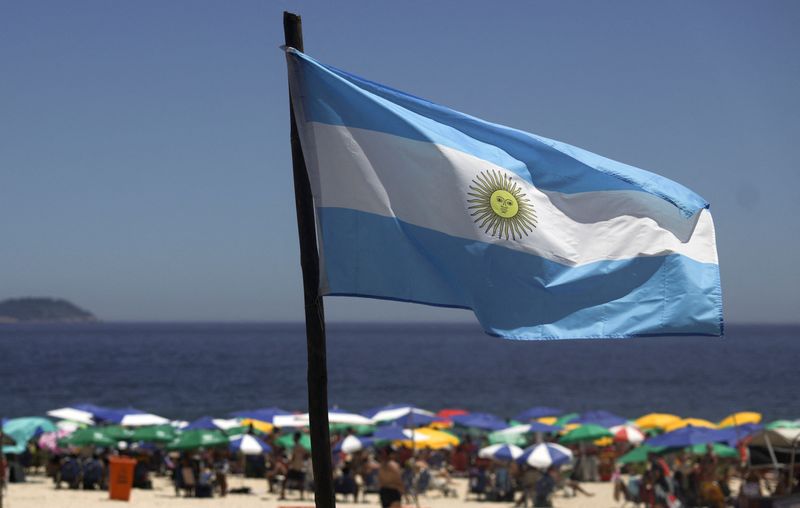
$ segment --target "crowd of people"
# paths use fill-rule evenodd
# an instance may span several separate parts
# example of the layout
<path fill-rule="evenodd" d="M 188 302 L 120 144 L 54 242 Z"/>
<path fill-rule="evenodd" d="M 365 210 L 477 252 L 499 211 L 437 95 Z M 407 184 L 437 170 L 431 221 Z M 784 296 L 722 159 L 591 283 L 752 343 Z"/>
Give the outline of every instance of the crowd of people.
<path fill-rule="evenodd" d="M 433 449 L 389 445 L 373 446 L 350 452 L 332 452 L 336 496 L 356 502 L 379 502 L 383 508 L 394 508 L 417 502 L 420 496 L 458 497 L 468 501 L 507 502 L 515 508 L 552 506 L 556 496 L 594 496 L 586 482 L 612 482 L 615 500 L 619 503 L 668 508 L 702 506 L 717 508 L 732 506 L 743 508 L 769 506 L 770 497 L 800 494 L 800 468 L 757 468 L 750 465 L 747 445 L 740 446 L 737 457 L 718 457 L 711 445 L 701 453 L 682 450 L 662 454 L 650 453 L 645 460 L 621 465 L 617 459 L 630 450 L 633 445 L 615 442 L 604 446 L 587 443 L 570 445 L 574 460 L 562 466 L 535 467 L 512 460 L 497 460 L 481 457 L 478 452 L 487 445 L 486 436 L 465 434 L 456 446 Z M 229 477 L 233 475 L 264 479 L 268 492 L 282 500 L 292 495 L 302 500 L 314 490 L 314 480 L 310 452 L 302 443 L 302 433 L 292 432 L 291 445 L 281 444 L 278 433 L 260 435 L 271 451 L 253 455 L 236 454 L 226 446 L 177 452 L 157 445 L 140 445 L 121 450 L 90 447 L 72 448 L 65 452 L 49 452 L 38 447 L 35 440 L 30 441 L 25 451 L 0 464 L 0 480 L 23 481 L 26 473 L 44 473 L 51 478 L 56 488 L 95 490 L 108 488 L 109 459 L 114 455 L 125 455 L 136 459 L 133 487 L 143 489 L 153 489 L 153 475 L 172 479 L 176 497 L 209 497 L 248 492 L 249 487 L 230 488 Z M 347 429 L 331 435 L 331 450 L 354 432 Z M 466 489 L 458 491 L 456 477 L 467 478 Z"/>

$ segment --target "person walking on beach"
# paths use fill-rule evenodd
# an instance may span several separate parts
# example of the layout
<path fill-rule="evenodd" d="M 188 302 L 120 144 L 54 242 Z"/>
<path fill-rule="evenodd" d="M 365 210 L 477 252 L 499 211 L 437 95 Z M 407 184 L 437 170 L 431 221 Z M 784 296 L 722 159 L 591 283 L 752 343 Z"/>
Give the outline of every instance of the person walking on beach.
<path fill-rule="evenodd" d="M 283 500 L 286 499 L 285 494 L 288 482 L 293 482 L 300 491 L 300 500 L 304 500 L 305 475 L 304 468 L 307 457 L 307 453 L 300 443 L 301 437 L 301 432 L 296 432 L 293 437 L 294 439 L 294 445 L 289 459 L 288 472 L 283 482 L 281 492 L 279 499 Z"/>
<path fill-rule="evenodd" d="M 378 473 L 379 496 L 382 508 L 401 508 L 401 503 L 404 487 L 400 465 L 396 462 L 394 450 L 390 448 L 386 448 L 381 455 L 380 466 Z"/>

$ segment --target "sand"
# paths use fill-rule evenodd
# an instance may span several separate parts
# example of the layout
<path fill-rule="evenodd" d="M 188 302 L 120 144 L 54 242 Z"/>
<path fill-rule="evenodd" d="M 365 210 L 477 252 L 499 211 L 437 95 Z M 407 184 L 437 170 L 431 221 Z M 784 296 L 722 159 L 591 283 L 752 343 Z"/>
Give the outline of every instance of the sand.
<path fill-rule="evenodd" d="M 279 501 L 276 495 L 267 493 L 265 481 L 234 477 L 229 480 L 231 489 L 245 484 L 253 490 L 251 495 L 229 495 L 225 498 L 199 499 L 176 498 L 170 481 L 164 478 L 154 478 L 154 489 L 149 491 L 134 489 L 129 506 L 164 508 L 226 507 L 293 508 L 313 508 L 313 502 L 297 500 L 297 494 L 293 491 L 287 500 Z M 5 494 L 3 508 L 29 508 L 52 507 L 77 508 L 108 508 L 116 506 L 125 506 L 124 502 L 110 500 L 106 491 L 76 491 L 64 489 L 56 490 L 52 481 L 41 476 L 30 476 L 27 483 L 11 484 Z M 612 496 L 612 487 L 610 483 L 584 483 L 583 487 L 596 496 L 565 497 L 560 492 L 554 499 L 554 506 L 560 508 L 619 507 L 622 503 L 614 503 Z M 512 508 L 512 503 L 477 502 L 472 495 L 467 501 L 464 497 L 468 483 L 463 479 L 456 479 L 456 488 L 459 494 L 458 498 L 444 498 L 435 493 L 420 498 L 420 508 L 452 508 L 466 506 L 477 508 Z M 336 506 L 379 506 L 377 494 L 370 494 L 366 503 L 339 500 Z"/>

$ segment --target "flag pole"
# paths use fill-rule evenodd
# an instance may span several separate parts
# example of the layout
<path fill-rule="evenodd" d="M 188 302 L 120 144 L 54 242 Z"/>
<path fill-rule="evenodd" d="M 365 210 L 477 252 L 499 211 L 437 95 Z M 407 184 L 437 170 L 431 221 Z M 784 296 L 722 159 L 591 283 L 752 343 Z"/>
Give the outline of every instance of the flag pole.
<path fill-rule="evenodd" d="M 291 146 L 294 186 L 304 292 L 307 350 L 307 378 L 312 462 L 315 491 L 315 504 L 317 508 L 335 508 L 335 498 L 333 488 L 328 413 L 326 347 L 323 300 L 319 292 L 319 260 L 315 224 L 314 207 L 309 180 L 290 97 Z M 303 51 L 303 44 L 301 16 L 284 11 L 283 18 L 285 45 Z"/>

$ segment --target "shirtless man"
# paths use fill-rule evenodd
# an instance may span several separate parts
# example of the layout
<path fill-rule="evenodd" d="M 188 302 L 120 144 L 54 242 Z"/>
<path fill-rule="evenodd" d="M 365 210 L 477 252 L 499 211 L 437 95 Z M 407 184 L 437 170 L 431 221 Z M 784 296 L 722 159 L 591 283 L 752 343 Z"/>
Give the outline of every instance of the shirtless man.
<path fill-rule="evenodd" d="M 378 473 L 379 494 L 382 508 L 401 508 L 402 495 L 404 491 L 404 487 L 401 468 L 395 459 L 395 452 L 390 448 L 386 448 L 381 455 L 380 467 Z"/>
<path fill-rule="evenodd" d="M 297 485 L 300 491 L 300 500 L 304 499 L 305 474 L 304 470 L 307 453 L 300 443 L 301 435 L 300 431 L 294 434 L 294 446 L 291 452 L 288 465 L 288 471 L 282 485 L 281 492 L 279 499 L 286 499 L 285 494 L 287 483 L 290 481 Z"/>

